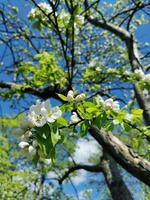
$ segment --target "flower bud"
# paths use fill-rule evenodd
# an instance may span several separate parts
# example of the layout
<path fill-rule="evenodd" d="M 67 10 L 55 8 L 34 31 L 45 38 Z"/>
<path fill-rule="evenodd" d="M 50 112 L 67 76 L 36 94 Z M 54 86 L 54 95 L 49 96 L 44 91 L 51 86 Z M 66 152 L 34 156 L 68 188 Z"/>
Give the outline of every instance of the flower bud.
<path fill-rule="evenodd" d="M 27 142 L 32 135 L 32 132 L 30 131 L 26 131 L 21 137 L 22 142 L 23 141 L 26 141 Z"/>
<path fill-rule="evenodd" d="M 110 99 L 105 100 L 104 105 L 106 109 L 111 109 L 115 111 L 116 112 L 118 112 L 120 109 L 119 102 L 118 101 L 114 101 L 112 98 L 108 98 Z"/>
<path fill-rule="evenodd" d="M 82 101 L 86 99 L 86 97 L 84 93 L 79 94 L 81 95 L 77 95 L 75 99 L 77 102 Z"/>
<path fill-rule="evenodd" d="M 35 139 L 32 144 L 32 145 L 35 149 L 38 145 L 38 143 Z"/>
<path fill-rule="evenodd" d="M 30 154 L 30 155 L 34 156 L 36 154 L 36 150 L 31 144 L 28 149 L 28 150 Z"/>
<path fill-rule="evenodd" d="M 23 141 L 19 143 L 18 146 L 23 149 L 29 146 L 29 144 L 30 143 L 26 142 Z"/>
<path fill-rule="evenodd" d="M 71 90 L 70 90 L 67 95 L 67 99 L 70 103 L 71 102 L 74 100 L 74 92 Z"/>
<path fill-rule="evenodd" d="M 80 120 L 80 118 L 78 117 L 76 112 L 73 112 L 73 114 L 70 119 L 70 123 L 78 123 Z"/>

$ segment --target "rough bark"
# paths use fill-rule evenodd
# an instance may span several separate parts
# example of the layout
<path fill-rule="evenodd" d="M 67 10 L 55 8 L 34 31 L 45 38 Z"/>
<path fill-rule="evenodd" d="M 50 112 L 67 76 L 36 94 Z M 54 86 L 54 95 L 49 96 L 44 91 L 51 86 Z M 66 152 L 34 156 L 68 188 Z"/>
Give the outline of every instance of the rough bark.
<path fill-rule="evenodd" d="M 147 161 L 147 160 L 140 156 L 122 142 L 116 137 L 111 134 L 112 133 L 107 133 L 106 131 L 98 129 L 96 126 L 91 126 L 91 128 L 89 130 L 90 133 L 103 148 L 113 157 L 116 162 L 120 164 L 123 168 L 129 172 L 134 176 L 147 185 L 150 186 L 150 162 Z"/>
<path fill-rule="evenodd" d="M 105 177 L 106 182 L 112 196 L 113 200 L 133 200 L 133 198 L 129 190 L 124 182 L 124 181 L 121 174 L 116 162 L 114 160 L 107 152 L 103 152 L 103 156 L 101 162 L 101 166 L 103 173 Z"/>

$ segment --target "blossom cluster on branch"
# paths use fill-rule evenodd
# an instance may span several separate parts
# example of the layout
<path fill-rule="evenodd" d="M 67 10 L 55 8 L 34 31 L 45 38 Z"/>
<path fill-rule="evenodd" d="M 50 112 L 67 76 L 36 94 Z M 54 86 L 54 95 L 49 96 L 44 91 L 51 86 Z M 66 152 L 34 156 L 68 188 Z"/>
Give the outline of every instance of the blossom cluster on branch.
<path fill-rule="evenodd" d="M 33 23 L 33 27 L 40 30 L 46 27 L 49 23 L 52 29 L 55 22 L 55 21 L 57 17 L 57 22 L 59 25 L 59 29 L 61 32 L 65 32 L 67 28 L 68 30 L 74 26 L 74 33 L 77 35 L 79 33 L 79 29 L 81 28 L 84 23 L 84 18 L 80 13 L 76 12 L 76 15 L 72 15 L 67 11 L 63 9 L 62 8 L 59 12 L 53 9 L 52 9 L 51 5 L 44 2 L 43 3 L 39 3 L 36 8 L 32 8 L 28 15 L 28 17 Z M 51 24 L 52 20 L 54 22 Z M 55 18 L 54 16 L 55 14 Z M 51 17 L 51 21 L 50 19 Z"/>
<path fill-rule="evenodd" d="M 32 131 L 35 132 L 34 129 L 34 128 L 38 127 L 42 127 L 47 123 L 54 123 L 57 119 L 61 117 L 62 113 L 62 112 L 59 107 L 57 107 L 51 108 L 48 100 L 43 102 L 37 100 L 36 104 L 31 106 L 28 114 L 21 122 L 20 127 L 15 131 L 17 135 L 21 135 L 21 142 L 19 143 L 19 147 L 25 150 L 32 155 L 35 155 L 36 153 L 36 149 L 37 143 L 34 139 L 34 143 L 33 140 L 33 135 Z"/>

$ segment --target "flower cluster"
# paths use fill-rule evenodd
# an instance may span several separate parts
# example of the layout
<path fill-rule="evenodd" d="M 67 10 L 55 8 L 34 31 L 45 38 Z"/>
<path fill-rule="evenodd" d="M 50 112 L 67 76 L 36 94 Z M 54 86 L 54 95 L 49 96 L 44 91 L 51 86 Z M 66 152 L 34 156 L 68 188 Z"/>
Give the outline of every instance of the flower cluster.
<path fill-rule="evenodd" d="M 108 107 L 108 109 L 112 109 L 113 111 L 118 112 L 120 108 L 119 102 L 117 101 L 115 101 L 111 98 L 110 98 L 104 101 L 104 106 L 107 110 Z"/>
<path fill-rule="evenodd" d="M 31 155 L 35 155 L 36 153 L 36 148 L 37 144 L 36 141 L 32 142 L 32 129 L 34 129 L 36 127 L 42 127 L 47 123 L 52 123 L 56 121 L 62 115 L 62 111 L 57 107 L 51 108 L 48 100 L 43 102 L 37 100 L 36 104 L 31 106 L 28 114 L 22 121 L 20 125 L 20 129 L 19 127 L 15 132 L 17 135 L 21 136 L 21 142 L 19 143 L 19 147 L 27 151 Z"/>
<path fill-rule="evenodd" d="M 120 106 L 118 101 L 115 101 L 111 98 L 104 100 L 103 99 L 101 96 L 98 96 L 96 100 L 97 102 L 97 104 L 101 104 L 106 110 L 108 109 L 112 109 L 113 111 L 118 112 L 120 110 Z"/>
<path fill-rule="evenodd" d="M 44 2 L 43 3 L 39 3 L 37 7 L 31 9 L 31 10 L 28 15 L 28 18 L 31 20 L 37 20 L 39 23 L 39 27 L 41 22 L 47 23 L 48 19 L 44 14 L 48 15 L 52 13 L 53 13 L 53 11 L 50 5 Z M 70 13 L 66 12 L 66 10 L 62 9 L 63 10 L 59 13 L 55 12 L 55 16 L 57 16 L 58 23 L 59 25 L 59 29 L 62 31 L 66 30 L 66 26 L 67 28 L 71 27 L 70 25 L 71 17 Z M 79 29 L 81 28 L 83 23 L 84 23 L 84 17 L 78 14 L 77 14 L 74 19 L 74 31 L 76 35 L 79 33 Z M 42 28 L 42 25 L 41 26 Z"/>
<path fill-rule="evenodd" d="M 60 25 L 60 30 L 63 31 L 66 26 L 67 28 L 71 27 L 70 25 L 71 15 L 64 10 L 62 10 L 60 14 L 57 15 L 60 22 L 59 27 Z M 84 25 L 84 17 L 80 15 L 76 15 L 74 21 L 74 29 L 76 36 L 79 32 L 79 28 L 82 27 L 83 23 Z"/>
<path fill-rule="evenodd" d="M 85 100 L 86 98 L 85 94 L 83 93 L 80 94 L 75 97 L 74 92 L 71 90 L 70 90 L 67 95 L 67 98 L 68 102 L 74 102 L 72 101 L 79 102 Z"/>
<path fill-rule="evenodd" d="M 51 13 L 52 11 L 52 9 L 49 4 L 48 4 L 44 2 L 43 3 L 39 3 L 38 6 L 39 7 L 33 8 L 32 8 L 28 15 L 29 20 L 30 19 L 33 19 L 37 17 L 41 16 L 42 12 L 41 10 L 42 10 L 47 14 Z"/>
<path fill-rule="evenodd" d="M 70 102 L 76 102 L 77 103 L 85 100 L 86 99 L 86 95 L 83 93 L 82 93 L 78 95 L 76 97 L 74 93 L 71 89 L 67 94 L 67 101 Z M 78 123 L 80 120 L 80 119 L 77 114 L 78 113 L 74 112 L 73 113 L 70 118 L 70 124 Z"/>
<path fill-rule="evenodd" d="M 144 73 L 141 69 L 137 69 L 133 72 L 139 76 L 139 78 L 140 78 L 145 81 L 150 81 L 150 74 L 144 74 Z"/>

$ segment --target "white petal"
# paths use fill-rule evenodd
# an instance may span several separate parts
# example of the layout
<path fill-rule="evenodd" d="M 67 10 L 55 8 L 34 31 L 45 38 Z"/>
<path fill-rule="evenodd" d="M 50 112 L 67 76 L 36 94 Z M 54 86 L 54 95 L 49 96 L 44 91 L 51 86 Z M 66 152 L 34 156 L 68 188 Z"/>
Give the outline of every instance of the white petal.
<path fill-rule="evenodd" d="M 44 119 L 42 120 L 34 122 L 36 123 L 34 124 L 38 127 L 42 127 L 46 124 L 46 120 Z"/>
<path fill-rule="evenodd" d="M 48 115 L 46 119 L 47 121 L 47 122 L 51 123 L 55 122 L 55 118 L 51 117 L 52 116 L 48 117 Z"/>
<path fill-rule="evenodd" d="M 52 109 L 52 118 L 57 119 L 60 117 L 61 117 L 62 113 L 62 112 L 59 107 L 56 107 Z"/>
<path fill-rule="evenodd" d="M 31 155 L 35 155 L 36 154 L 36 150 L 31 144 L 28 149 L 28 150 Z"/>
<path fill-rule="evenodd" d="M 49 100 L 44 101 L 46 102 L 42 102 L 42 106 L 47 110 L 49 110 L 51 107 Z"/>
<path fill-rule="evenodd" d="M 80 119 L 77 115 L 77 113 L 73 112 L 73 114 L 70 119 L 71 124 L 72 123 L 76 123 L 80 121 Z"/>
<path fill-rule="evenodd" d="M 30 143 L 26 142 L 23 141 L 18 144 L 18 145 L 20 148 L 24 148 L 29 146 L 29 144 Z"/>

